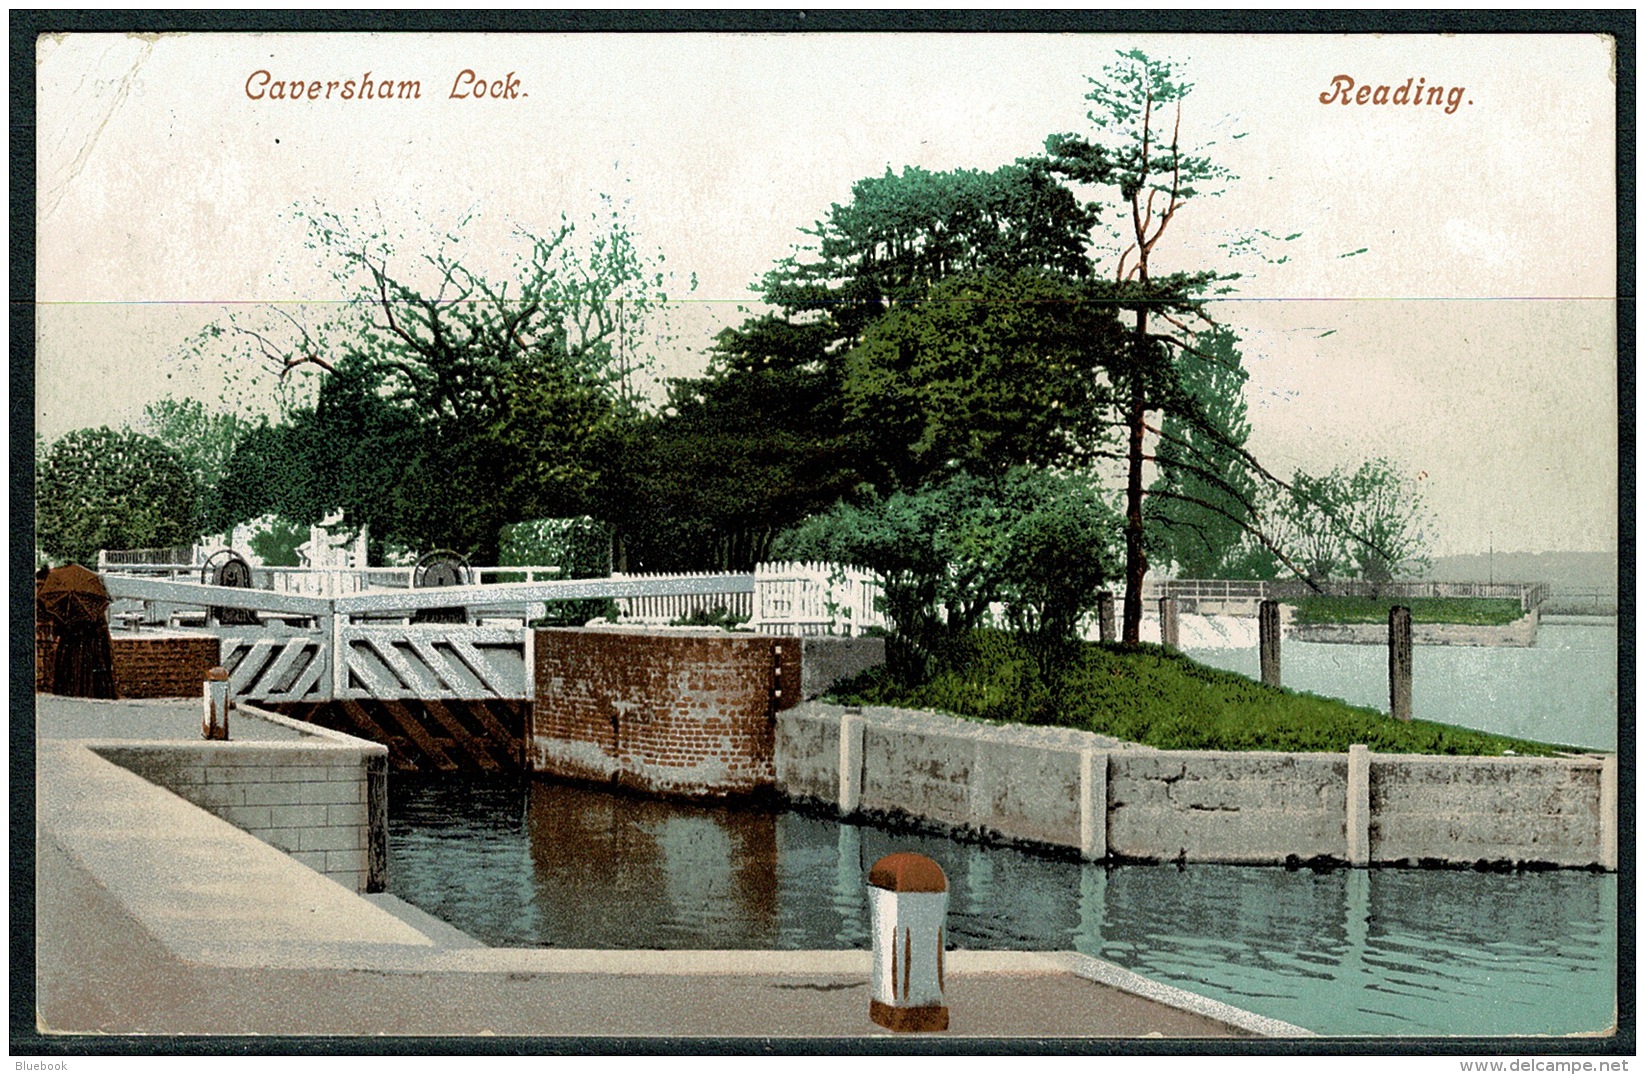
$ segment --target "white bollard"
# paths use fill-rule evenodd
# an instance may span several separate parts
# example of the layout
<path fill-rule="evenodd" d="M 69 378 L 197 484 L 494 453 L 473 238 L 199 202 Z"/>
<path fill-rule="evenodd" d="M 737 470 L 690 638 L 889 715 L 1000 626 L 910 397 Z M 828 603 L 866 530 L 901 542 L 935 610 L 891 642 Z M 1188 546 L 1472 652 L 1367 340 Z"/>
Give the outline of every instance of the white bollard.
<path fill-rule="evenodd" d="M 946 876 L 936 862 L 919 854 L 903 852 L 884 856 L 873 865 L 868 876 L 872 941 L 872 965 L 870 1019 L 877 1025 L 899 1032 L 945 1031 L 950 1023 L 948 1009 L 944 1004 L 944 967 L 945 921 L 948 899 Z"/>
<path fill-rule="evenodd" d="M 224 668 L 217 666 L 207 672 L 203 688 L 203 699 L 204 707 L 202 728 L 203 738 L 210 740 L 228 740 L 229 675 Z"/>

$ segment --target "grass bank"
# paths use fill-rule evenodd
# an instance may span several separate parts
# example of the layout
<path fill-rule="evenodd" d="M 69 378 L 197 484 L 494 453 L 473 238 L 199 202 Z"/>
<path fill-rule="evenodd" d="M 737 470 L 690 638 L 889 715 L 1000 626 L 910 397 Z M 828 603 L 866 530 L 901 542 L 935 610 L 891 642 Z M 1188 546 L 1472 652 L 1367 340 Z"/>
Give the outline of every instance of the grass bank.
<path fill-rule="evenodd" d="M 1202 665 L 1178 653 L 1147 644 L 1130 651 L 1112 644 L 1084 643 L 1055 682 L 1046 683 L 1029 655 L 1011 634 L 979 630 L 939 674 L 919 685 L 898 684 L 882 666 L 839 686 L 831 699 L 852 704 L 886 705 L 942 711 L 960 717 L 1012 723 L 1051 724 L 1101 733 L 1163 749 L 1203 749 L 1343 752 L 1358 742 L 1377 752 L 1458 755 L 1550 755 L 1582 749 L 1500 736 L 1428 721 L 1399 722 L 1376 710 L 1310 694 L 1268 687 L 1240 675 Z"/>
<path fill-rule="evenodd" d="M 1392 606 L 1402 605 L 1411 609 L 1413 622 L 1477 625 L 1506 625 L 1524 616 L 1519 600 L 1495 598 L 1378 598 L 1311 596 L 1286 602 L 1296 608 L 1295 624 L 1386 623 Z"/>

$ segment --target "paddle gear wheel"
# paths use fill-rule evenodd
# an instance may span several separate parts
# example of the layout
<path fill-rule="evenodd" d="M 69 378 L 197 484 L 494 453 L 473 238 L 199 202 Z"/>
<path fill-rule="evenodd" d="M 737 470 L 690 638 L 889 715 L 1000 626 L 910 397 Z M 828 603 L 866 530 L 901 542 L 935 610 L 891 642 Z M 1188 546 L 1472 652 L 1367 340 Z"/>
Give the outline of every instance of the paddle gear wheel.
<path fill-rule="evenodd" d="M 452 550 L 437 550 L 422 556 L 413 569 L 411 583 L 413 589 L 422 589 L 470 585 L 473 570 L 464 557 Z M 418 609 L 412 617 L 412 623 L 468 623 L 467 609 L 460 606 Z"/>
<path fill-rule="evenodd" d="M 221 549 L 210 555 L 201 569 L 201 584 L 208 585 L 252 589 L 252 568 L 246 560 L 230 549 Z M 223 626 L 255 626 L 260 622 L 254 609 L 214 607 L 209 610 L 210 619 Z"/>

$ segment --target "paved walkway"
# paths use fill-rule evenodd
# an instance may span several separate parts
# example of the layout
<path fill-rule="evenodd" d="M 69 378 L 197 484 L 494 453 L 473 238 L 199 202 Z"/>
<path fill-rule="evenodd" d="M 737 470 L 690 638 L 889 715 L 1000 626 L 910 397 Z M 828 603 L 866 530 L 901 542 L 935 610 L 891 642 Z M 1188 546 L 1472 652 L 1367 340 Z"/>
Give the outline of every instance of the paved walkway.
<path fill-rule="evenodd" d="M 855 1037 L 885 1034 L 867 1019 L 869 952 L 626 952 L 487 948 L 391 897 L 360 897 L 257 839 L 95 754 L 79 737 L 173 737 L 186 708 L 198 736 L 198 704 L 81 703 L 41 696 L 38 765 L 38 1013 L 42 1030 L 54 1033 L 476 1035 Z M 1295 1029 L 1147 981 L 1113 966 L 1074 953 L 952 952 L 947 963 L 951 1037 L 1208 1037 L 1300 1033 Z"/>
<path fill-rule="evenodd" d="M 203 699 L 99 700 L 36 694 L 36 739 L 66 740 L 200 740 L 201 734 Z M 230 711 L 230 734 L 234 740 L 284 741 L 302 739 L 301 733 L 290 728 Z"/>

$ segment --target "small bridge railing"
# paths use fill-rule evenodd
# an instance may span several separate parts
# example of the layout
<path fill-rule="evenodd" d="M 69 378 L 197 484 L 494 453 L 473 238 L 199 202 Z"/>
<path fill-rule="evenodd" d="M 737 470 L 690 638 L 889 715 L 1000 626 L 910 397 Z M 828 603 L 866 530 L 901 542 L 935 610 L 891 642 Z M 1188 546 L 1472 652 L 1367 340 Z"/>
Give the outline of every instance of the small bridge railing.
<path fill-rule="evenodd" d="M 1319 584 L 1321 593 L 1332 596 L 1354 597 L 1437 598 L 1488 598 L 1517 600 L 1525 611 L 1540 606 L 1550 592 L 1546 583 L 1494 582 L 1402 581 L 1377 583 L 1361 580 L 1329 580 Z M 1187 601 L 1229 601 L 1294 600 L 1316 595 L 1316 591 L 1299 579 L 1267 580 L 1213 580 L 1167 579 L 1153 582 L 1146 590 L 1151 597 L 1171 596 Z"/>

